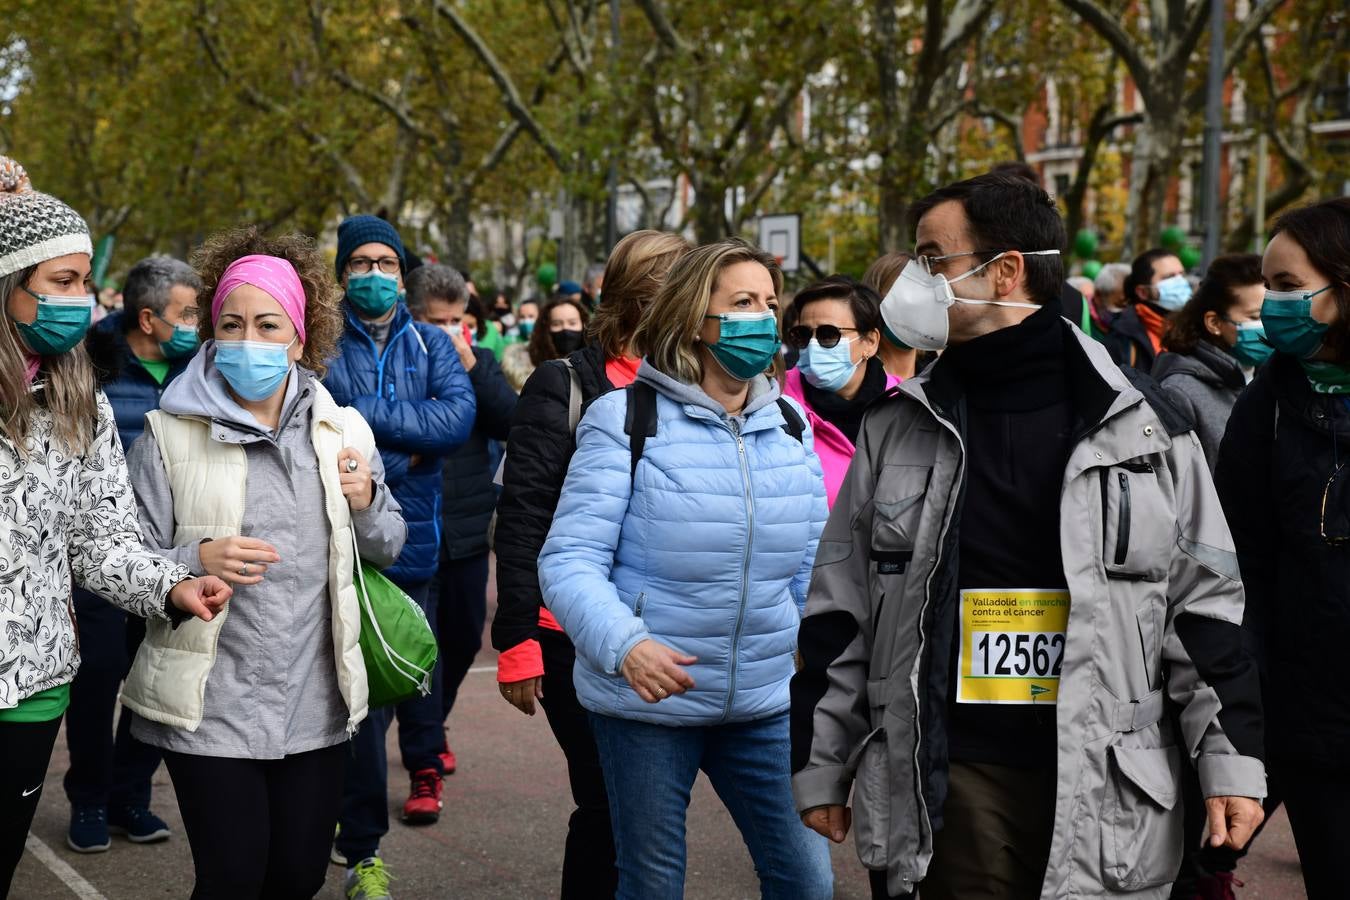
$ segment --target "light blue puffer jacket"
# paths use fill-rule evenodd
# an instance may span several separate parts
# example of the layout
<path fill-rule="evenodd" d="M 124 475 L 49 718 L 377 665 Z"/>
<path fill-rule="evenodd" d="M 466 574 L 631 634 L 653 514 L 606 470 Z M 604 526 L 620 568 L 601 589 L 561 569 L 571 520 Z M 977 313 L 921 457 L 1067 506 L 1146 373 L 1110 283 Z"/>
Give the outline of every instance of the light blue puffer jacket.
<path fill-rule="evenodd" d="M 784 431 L 777 383 L 762 377 L 753 382 L 743 417 L 733 417 L 698 388 L 670 379 L 644 362 L 638 377 L 656 387 L 658 425 L 630 482 L 630 442 L 624 430 L 628 392 L 618 390 L 595 400 L 577 430 L 577 444 L 551 531 L 538 560 L 544 600 L 578 650 L 575 679 L 581 705 L 602 714 L 667 725 L 704 725 L 757 720 L 786 711 L 799 625 L 818 541 L 827 513 L 821 469 L 808 428 L 801 444 Z M 687 693 L 650 705 L 640 699 L 619 672 L 628 651 L 648 637 L 699 659 L 688 669 L 697 686 Z"/>

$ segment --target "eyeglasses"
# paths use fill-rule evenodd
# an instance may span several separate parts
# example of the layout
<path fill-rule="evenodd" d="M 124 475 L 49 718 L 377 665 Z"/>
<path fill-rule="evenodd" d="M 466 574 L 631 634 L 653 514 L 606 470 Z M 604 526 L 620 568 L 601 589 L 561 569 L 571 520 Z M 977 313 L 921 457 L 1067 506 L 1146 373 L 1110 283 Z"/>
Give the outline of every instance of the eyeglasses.
<path fill-rule="evenodd" d="M 380 271 L 385 274 L 394 275 L 400 272 L 400 262 L 397 256 L 389 256 L 376 259 L 365 257 L 353 257 L 348 260 L 347 266 L 350 273 L 355 274 L 367 274 L 372 270 L 372 266 L 378 265 Z"/>
<path fill-rule="evenodd" d="M 791 328 L 786 332 L 786 340 L 789 346 L 799 350 L 806 349 L 814 335 L 820 347 L 827 349 L 837 346 L 842 337 L 842 332 L 858 332 L 857 328 L 841 328 L 828 324 L 822 324 L 814 328 L 800 324 Z"/>
<path fill-rule="evenodd" d="M 942 268 L 938 264 L 951 259 L 991 253 L 993 251 L 966 251 L 938 256 L 919 255 L 915 258 L 930 276 L 938 273 L 934 270 Z"/>
<path fill-rule="evenodd" d="M 1342 475 L 1350 463 L 1342 463 L 1333 471 L 1326 484 L 1322 498 L 1319 521 L 1320 536 L 1328 545 L 1338 546 L 1350 543 L 1350 498 L 1346 496 L 1345 484 L 1348 479 L 1343 479 Z M 1329 534 L 1328 527 L 1328 509 L 1331 513 L 1331 528 Z"/>

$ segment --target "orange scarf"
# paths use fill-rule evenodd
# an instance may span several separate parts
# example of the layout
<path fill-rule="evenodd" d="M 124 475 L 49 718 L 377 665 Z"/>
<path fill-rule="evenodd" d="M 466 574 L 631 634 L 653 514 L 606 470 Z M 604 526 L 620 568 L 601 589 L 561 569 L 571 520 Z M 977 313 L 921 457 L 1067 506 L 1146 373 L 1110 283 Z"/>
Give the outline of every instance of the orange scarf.
<path fill-rule="evenodd" d="M 1160 353 L 1163 333 L 1166 322 L 1166 317 L 1146 303 L 1136 303 L 1135 309 L 1138 316 L 1145 328 L 1153 348 L 1155 354 Z"/>

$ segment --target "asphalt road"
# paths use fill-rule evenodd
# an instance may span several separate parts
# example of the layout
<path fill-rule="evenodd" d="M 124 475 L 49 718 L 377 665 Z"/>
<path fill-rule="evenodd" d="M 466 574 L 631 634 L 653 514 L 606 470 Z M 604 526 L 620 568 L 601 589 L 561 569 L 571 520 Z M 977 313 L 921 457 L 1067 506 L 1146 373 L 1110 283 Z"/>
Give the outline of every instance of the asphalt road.
<path fill-rule="evenodd" d="M 458 705 L 449 722 L 450 741 L 458 756 L 459 771 L 445 781 L 444 811 L 437 825 L 413 829 L 398 823 L 398 812 L 406 796 L 407 776 L 398 763 L 394 728 L 390 733 L 391 828 L 382 852 L 395 878 L 392 887 L 396 900 L 555 898 L 570 801 L 563 761 L 542 714 L 529 719 L 506 704 L 495 689 L 493 653 L 485 649 L 460 693 Z M 17 900 L 133 900 L 188 897 L 192 884 L 192 865 L 169 779 L 162 766 L 156 777 L 154 809 L 176 829 L 172 840 L 156 846 L 136 846 L 116 837 L 109 853 L 78 855 L 65 847 L 69 811 L 61 784 L 67 761 L 63 736 L 58 741 L 26 853 L 10 895 Z M 757 882 L 749 856 L 732 822 L 705 780 L 700 779 L 688 818 L 689 866 L 687 897 L 714 900 L 758 897 Z M 1282 812 L 1277 814 L 1237 873 L 1247 886 L 1238 893 L 1245 900 L 1300 900 L 1304 895 L 1292 839 Z M 867 884 L 850 843 L 833 849 L 839 900 L 868 900 Z M 342 899 L 341 870 L 331 866 L 322 898 Z"/>

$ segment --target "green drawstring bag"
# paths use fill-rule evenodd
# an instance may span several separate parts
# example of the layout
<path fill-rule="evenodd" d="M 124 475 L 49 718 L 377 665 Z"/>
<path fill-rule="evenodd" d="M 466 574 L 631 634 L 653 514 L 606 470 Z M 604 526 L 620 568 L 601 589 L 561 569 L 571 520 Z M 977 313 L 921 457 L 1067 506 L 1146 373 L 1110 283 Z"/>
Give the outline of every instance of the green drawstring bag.
<path fill-rule="evenodd" d="M 359 642 L 366 669 L 369 691 L 369 707 L 373 709 L 394 704 L 418 695 L 430 694 L 432 676 L 438 653 L 437 640 L 422 609 L 404 592 L 374 567 L 361 561 L 357 551 L 355 573 L 361 620 Z"/>

